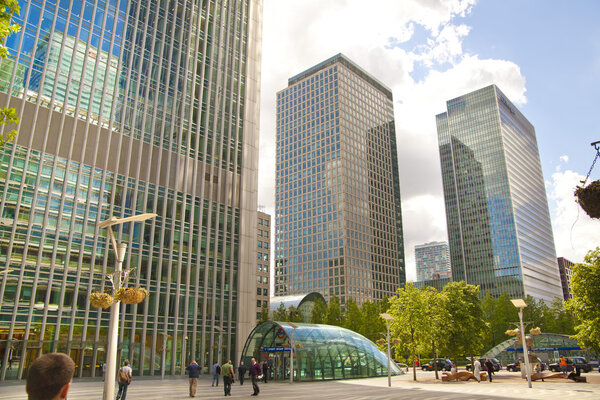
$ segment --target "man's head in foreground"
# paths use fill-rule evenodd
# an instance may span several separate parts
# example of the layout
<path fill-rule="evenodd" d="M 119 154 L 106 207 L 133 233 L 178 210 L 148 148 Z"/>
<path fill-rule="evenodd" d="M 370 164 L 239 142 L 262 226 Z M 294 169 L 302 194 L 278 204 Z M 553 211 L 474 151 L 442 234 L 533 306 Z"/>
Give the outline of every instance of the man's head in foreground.
<path fill-rule="evenodd" d="M 34 361 L 29 368 L 26 386 L 26 390 L 29 400 L 55 400 L 66 399 L 74 372 L 75 366 L 71 358 L 65 354 L 61 353 L 49 353 L 41 356 Z"/>

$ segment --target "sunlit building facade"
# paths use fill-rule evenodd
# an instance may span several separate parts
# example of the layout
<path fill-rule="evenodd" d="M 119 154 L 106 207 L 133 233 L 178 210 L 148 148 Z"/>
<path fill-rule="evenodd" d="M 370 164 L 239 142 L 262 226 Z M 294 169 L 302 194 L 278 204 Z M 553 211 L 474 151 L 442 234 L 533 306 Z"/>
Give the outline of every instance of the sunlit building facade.
<path fill-rule="evenodd" d="M 271 215 L 259 211 L 257 218 L 257 256 L 256 297 L 256 308 L 257 320 L 260 319 L 261 310 L 269 311 L 270 307 L 270 278 L 271 246 Z"/>
<path fill-rule="evenodd" d="M 512 298 L 523 298 L 527 295 L 550 302 L 562 293 L 548 206 L 534 127 L 494 84 L 447 102 L 447 112 L 437 115 L 437 128 L 439 141 L 453 280 L 480 285 L 482 295 L 487 292 L 497 297 L 505 290 Z"/>
<path fill-rule="evenodd" d="M 415 261 L 418 281 L 423 281 L 430 280 L 442 277 L 448 278 L 451 277 L 450 270 L 450 259 L 448 243 L 444 242 L 432 242 L 415 246 Z"/>
<path fill-rule="evenodd" d="M 92 291 L 110 290 L 106 275 L 114 271 L 115 255 L 98 223 L 113 216 L 124 217 L 142 213 L 158 213 L 155 219 L 116 228 L 116 236 L 128 245 L 124 267 L 133 270 L 128 284 L 148 289 L 151 297 L 143 303 L 121 307 L 118 356 L 131 361 L 135 375 L 180 375 L 192 357 L 206 368 L 216 360 L 218 336 L 222 334 L 224 357 L 239 358 L 245 340 L 255 323 L 258 136 L 262 15 L 262 0 L 182 0 L 160 1 L 118 0 L 71 0 L 21 1 L 20 15 L 14 19 L 23 29 L 6 40 L 10 55 L 0 66 L 0 105 L 15 107 L 20 117 L 17 139 L 0 150 L 0 380 L 25 378 L 29 363 L 42 353 L 57 351 L 68 353 L 76 363 L 75 377 L 99 377 L 105 358 L 109 311 L 91 307 L 87 299 Z"/>
<path fill-rule="evenodd" d="M 276 226 L 275 296 L 301 294 L 313 291 L 321 292 L 326 299 L 336 296 L 344 303 L 346 298 L 353 298 L 359 303 L 376 300 L 393 294 L 405 281 L 405 268 L 400 201 L 400 192 L 392 91 L 341 53 L 287 80 L 288 87 L 277 93 Z"/>

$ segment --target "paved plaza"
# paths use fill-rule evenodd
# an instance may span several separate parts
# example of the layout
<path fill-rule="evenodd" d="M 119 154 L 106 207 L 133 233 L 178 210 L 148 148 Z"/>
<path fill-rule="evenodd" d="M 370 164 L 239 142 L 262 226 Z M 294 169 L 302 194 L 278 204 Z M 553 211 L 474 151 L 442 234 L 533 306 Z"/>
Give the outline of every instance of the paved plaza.
<path fill-rule="evenodd" d="M 392 388 L 387 388 L 387 378 L 376 378 L 341 381 L 311 382 L 289 384 L 280 382 L 260 385 L 261 391 L 259 398 L 268 399 L 339 399 L 348 400 L 371 399 L 375 400 L 394 399 L 416 399 L 420 400 L 433 399 L 529 399 L 560 400 L 569 399 L 588 400 L 600 398 L 600 376 L 597 372 L 586 374 L 589 383 L 576 383 L 564 380 L 557 380 L 533 383 L 533 388 L 529 389 L 526 382 L 519 379 L 519 374 L 502 371 L 496 375 L 494 382 L 447 382 L 435 381 L 433 372 L 419 372 L 417 382 L 412 382 L 412 372 L 407 375 L 392 378 Z M 128 400 L 188 399 L 187 379 L 182 377 L 162 380 L 154 378 L 137 378 L 132 382 L 127 395 Z M 102 398 L 102 382 L 97 380 L 75 380 L 68 397 L 69 400 L 93 400 Z M 222 382 L 219 387 L 211 387 L 209 376 L 200 377 L 196 399 L 218 399 L 223 397 Z M 0 400 L 27 400 L 23 383 L 5 383 L 0 386 Z M 252 392 L 251 382 L 247 381 L 241 387 L 237 381 L 233 386 L 231 398 L 248 398 Z"/>

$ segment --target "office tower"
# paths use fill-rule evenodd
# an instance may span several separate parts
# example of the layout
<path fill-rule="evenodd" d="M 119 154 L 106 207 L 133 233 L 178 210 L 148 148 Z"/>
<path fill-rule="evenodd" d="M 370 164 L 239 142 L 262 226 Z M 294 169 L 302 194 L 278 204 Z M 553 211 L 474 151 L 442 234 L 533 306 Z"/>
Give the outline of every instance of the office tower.
<path fill-rule="evenodd" d="M 505 290 L 513 299 L 529 295 L 549 302 L 561 291 L 552 230 L 534 127 L 494 84 L 460 97 L 447 101 L 447 112 L 437 115 L 437 123 L 453 280 L 480 285 L 482 295 L 488 292 L 497 297 Z"/>
<path fill-rule="evenodd" d="M 289 79 L 288 87 L 277 93 L 276 226 L 276 248 L 275 295 L 292 295 L 318 291 L 327 299 L 335 295 L 344 303 L 346 298 L 353 298 L 358 302 L 378 300 L 394 293 L 405 281 L 405 271 L 392 91 L 341 53 L 327 60 Z"/>
<path fill-rule="evenodd" d="M 6 40 L 11 55 L 0 64 L 0 104 L 14 106 L 21 118 L 16 140 L 0 150 L 0 379 L 19 379 L 39 354 L 58 350 L 71 355 L 77 366 L 75 377 L 100 376 L 105 358 L 109 311 L 91 307 L 87 299 L 92 291 L 111 290 L 106 275 L 114 272 L 115 256 L 105 231 L 96 225 L 112 216 L 123 217 L 144 213 L 158 213 L 157 217 L 146 222 L 118 226 L 116 237 L 127 245 L 124 267 L 131 270 L 129 285 L 142 287 L 151 292 L 148 301 L 120 308 L 119 358 L 131 360 L 136 375 L 181 375 L 192 357 L 205 367 L 217 360 L 219 336 L 223 342 L 223 357 L 236 358 L 255 323 L 256 279 L 257 171 L 262 0 L 210 1 L 69 0 L 40 2 L 23 0 L 17 22 L 23 29 Z"/>
<path fill-rule="evenodd" d="M 259 211 L 257 219 L 258 223 L 257 230 L 257 266 L 256 309 L 257 320 L 260 319 L 260 314 L 263 307 L 266 307 L 266 311 L 270 309 L 270 274 L 271 246 L 270 242 L 271 238 L 271 215 Z"/>
<path fill-rule="evenodd" d="M 557 261 L 558 263 L 560 277 L 562 289 L 562 295 L 564 302 L 572 298 L 572 294 L 570 288 L 570 282 L 572 278 L 573 274 L 573 269 L 574 263 L 562 257 L 558 257 Z"/>
<path fill-rule="evenodd" d="M 450 258 L 448 244 L 445 242 L 431 242 L 424 244 L 415 246 L 415 254 L 417 277 L 417 281 L 423 281 L 451 277 L 450 268 Z"/>

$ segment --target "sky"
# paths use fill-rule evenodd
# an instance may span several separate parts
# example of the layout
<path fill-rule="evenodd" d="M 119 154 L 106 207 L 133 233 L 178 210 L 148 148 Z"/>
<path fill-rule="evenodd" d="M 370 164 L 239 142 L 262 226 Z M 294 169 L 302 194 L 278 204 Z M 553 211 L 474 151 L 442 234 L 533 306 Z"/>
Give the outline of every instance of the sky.
<path fill-rule="evenodd" d="M 259 187 L 259 208 L 275 217 L 276 92 L 287 87 L 287 79 L 336 54 L 343 53 L 393 90 L 401 192 L 407 280 L 416 280 L 414 246 L 433 241 L 448 241 L 435 117 L 446 110 L 446 101 L 494 83 L 507 95 L 535 127 L 551 216 L 557 255 L 581 263 L 587 251 L 600 245 L 600 221 L 589 218 L 574 201 L 573 190 L 586 177 L 597 152 L 589 143 L 600 141 L 600 24 L 596 21 L 600 15 L 600 1 L 590 0 L 559 1 L 555 0 L 370 0 L 264 0 L 263 21 Z M 590 175 L 591 180 L 600 180 L 600 160 Z"/>

